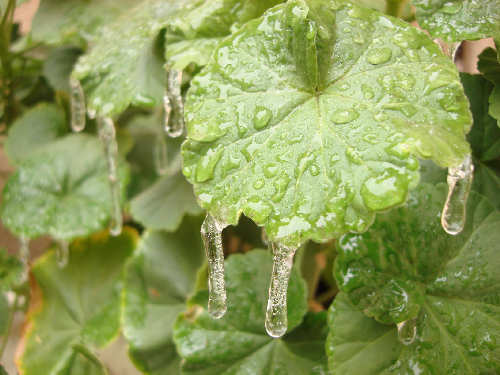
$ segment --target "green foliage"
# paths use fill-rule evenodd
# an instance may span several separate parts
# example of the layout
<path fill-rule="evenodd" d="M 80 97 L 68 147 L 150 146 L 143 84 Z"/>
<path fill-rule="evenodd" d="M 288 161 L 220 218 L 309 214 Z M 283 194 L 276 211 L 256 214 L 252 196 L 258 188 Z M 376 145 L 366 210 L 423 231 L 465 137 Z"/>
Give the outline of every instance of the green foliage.
<path fill-rule="evenodd" d="M 346 374 L 351 375 L 426 374 L 487 375 L 500 373 L 500 232 L 500 67 L 498 50 L 486 49 L 479 57 L 477 75 L 459 73 L 449 54 L 461 41 L 489 37 L 500 40 L 500 0 L 41 0 L 29 35 L 21 35 L 13 17 L 20 0 L 0 0 L 0 136 L 13 171 L 3 190 L 0 208 L 1 223 L 22 240 L 19 255 L 0 249 L 0 353 L 1 363 L 14 317 L 28 310 L 16 365 L 20 375 L 108 375 L 98 353 L 121 332 L 128 344 L 128 357 L 141 373 L 153 375 L 200 374 Z M 464 231 L 455 236 L 447 235 L 439 223 L 446 197 L 447 167 L 456 168 L 471 152 L 475 166 Z M 265 329 L 266 314 L 284 307 L 285 289 L 270 299 L 287 267 L 288 252 L 298 248 L 286 296 L 288 329 L 281 338 L 270 338 Z M 224 280 L 227 291 L 227 313 L 218 320 L 207 309 L 209 283 L 219 288 Z M 47 234 L 62 245 L 57 249 L 30 255 L 26 240 Z M 165 129 L 184 115 L 187 136 L 167 137 Z M 203 227 L 209 258 L 206 262 L 200 231 L 204 214 L 214 215 Z M 68 134 L 75 124 L 72 119 L 87 120 L 83 134 Z M 172 114 L 164 98 L 174 101 L 174 90 L 186 104 L 171 102 Z M 221 241 L 226 259 L 212 259 Z M 68 265 L 61 265 L 66 243 L 70 242 Z M 259 248 L 275 241 L 273 255 Z M 177 71 L 183 75 L 178 87 L 171 91 Z M 124 216 L 124 232 L 118 235 L 119 217 Z M 433 38 L 444 40 L 445 55 Z M 109 224 L 115 237 L 102 230 Z"/>

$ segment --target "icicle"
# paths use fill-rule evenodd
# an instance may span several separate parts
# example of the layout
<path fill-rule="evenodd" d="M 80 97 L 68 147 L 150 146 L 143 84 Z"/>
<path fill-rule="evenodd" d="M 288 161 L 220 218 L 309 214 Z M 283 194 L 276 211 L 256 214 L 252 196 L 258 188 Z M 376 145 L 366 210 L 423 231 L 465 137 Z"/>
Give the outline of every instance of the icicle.
<path fill-rule="evenodd" d="M 23 266 L 23 272 L 21 280 L 21 284 L 22 284 L 28 280 L 29 270 L 29 257 L 30 253 L 29 246 L 29 239 L 23 236 L 19 238 L 20 245 L 19 250 L 19 259 L 21 262 Z"/>
<path fill-rule="evenodd" d="M 411 319 L 401 322 L 397 324 L 398 334 L 398 340 L 404 345 L 411 345 L 414 341 L 416 337 L 416 333 L 417 329 L 416 324 L 417 323 L 416 318 L 415 319 Z"/>
<path fill-rule="evenodd" d="M 184 106 L 181 92 L 182 76 L 182 71 L 172 69 L 167 72 L 167 90 L 164 99 L 165 121 L 165 129 L 168 135 L 173 138 L 181 136 L 184 130 Z"/>
<path fill-rule="evenodd" d="M 273 265 L 266 315 L 265 325 L 267 333 L 271 336 L 277 338 L 283 336 L 287 329 L 287 294 L 289 278 L 293 264 L 293 258 L 297 248 L 287 247 L 283 245 L 272 243 L 273 261 Z"/>
<path fill-rule="evenodd" d="M 79 80 L 74 78 L 70 78 L 71 104 L 71 127 L 74 132 L 78 132 L 82 131 L 85 127 L 85 115 L 86 111 L 85 104 L 85 99 L 83 90 Z"/>
<path fill-rule="evenodd" d="M 474 167 L 472 163 L 472 159 L 469 154 L 458 167 L 450 168 L 448 170 L 447 182 L 449 187 L 447 198 L 443 210 L 441 218 L 441 223 L 444 230 L 451 235 L 457 235 L 463 230 L 466 218 L 466 204 L 472 183 Z"/>
<path fill-rule="evenodd" d="M 169 169 L 168 160 L 168 151 L 167 144 L 163 130 L 158 133 L 155 140 L 154 149 L 154 160 L 156 173 L 159 175 L 166 175 Z"/>
<path fill-rule="evenodd" d="M 205 248 L 206 254 L 208 261 L 208 277 L 209 291 L 208 312 L 216 319 L 221 318 L 225 313 L 227 308 L 226 303 L 226 295 L 224 275 L 224 256 L 222 242 L 222 231 L 227 225 L 219 222 L 208 213 L 201 227 L 201 233 Z"/>
<path fill-rule="evenodd" d="M 110 183 L 112 204 L 112 210 L 110 228 L 110 233 L 115 236 L 120 235 L 122 228 L 122 214 L 120 202 L 121 200 L 121 191 L 117 168 L 118 156 L 118 148 L 116 140 L 116 135 L 114 125 L 112 119 L 107 117 L 104 118 L 98 117 L 98 128 L 99 136 L 104 146 L 105 154 L 108 167 L 108 178 Z"/>
<path fill-rule="evenodd" d="M 64 240 L 60 240 L 59 242 L 58 240 L 58 246 L 56 250 L 56 256 L 58 265 L 60 268 L 64 268 L 68 263 L 69 259 L 69 244 L 68 242 Z"/>

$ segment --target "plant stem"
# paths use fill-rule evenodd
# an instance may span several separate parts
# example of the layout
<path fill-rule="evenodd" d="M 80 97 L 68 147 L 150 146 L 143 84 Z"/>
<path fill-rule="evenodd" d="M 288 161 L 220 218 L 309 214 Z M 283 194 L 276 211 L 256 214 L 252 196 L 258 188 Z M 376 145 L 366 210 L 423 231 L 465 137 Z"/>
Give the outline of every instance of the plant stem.
<path fill-rule="evenodd" d="M 14 92 L 14 83 L 12 79 L 13 74 L 12 67 L 12 60 L 10 52 L 10 45 L 12 34 L 12 27 L 15 8 L 16 3 L 15 0 L 9 0 L 1 21 L 0 40 L 0 61 L 2 68 L 0 80 L 1 84 L 0 90 L 4 103 L 6 103 L 5 110 L 5 123 L 10 124 L 13 120 L 16 113 L 16 106 Z"/>
<path fill-rule="evenodd" d="M 406 3 L 406 0 L 386 0 L 386 13 L 392 16 L 400 18 L 402 13 L 403 8 Z"/>
<path fill-rule="evenodd" d="M 6 347 L 14 319 L 15 313 L 17 311 L 18 299 L 18 295 L 16 294 L 15 298 L 11 307 L 9 311 L 9 316 L 7 324 L 7 329 L 3 337 L 2 336 L 2 341 L 0 345 L 0 359 L 2 358 L 4 351 Z"/>

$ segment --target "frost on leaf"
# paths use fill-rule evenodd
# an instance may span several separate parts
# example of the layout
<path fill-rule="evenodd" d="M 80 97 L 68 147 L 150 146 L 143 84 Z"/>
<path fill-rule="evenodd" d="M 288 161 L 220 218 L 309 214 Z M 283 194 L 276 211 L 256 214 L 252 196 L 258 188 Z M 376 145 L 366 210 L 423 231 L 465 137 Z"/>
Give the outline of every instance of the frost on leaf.
<path fill-rule="evenodd" d="M 209 64 L 193 81 L 187 97 L 186 112 L 188 139 L 183 147 L 184 173 L 193 184 L 200 204 L 220 220 L 234 224 L 242 212 L 264 227 L 270 238 L 293 247 L 309 239 L 323 241 L 350 231 L 363 231 L 372 223 L 375 211 L 385 210 L 405 202 L 408 190 L 418 183 L 418 157 L 431 159 L 441 166 L 457 166 L 470 151 L 465 136 L 471 124 L 471 115 L 455 67 L 425 34 L 403 22 L 346 2 L 317 0 L 309 2 L 292 1 L 269 10 L 262 18 L 250 22 L 217 47 Z"/>

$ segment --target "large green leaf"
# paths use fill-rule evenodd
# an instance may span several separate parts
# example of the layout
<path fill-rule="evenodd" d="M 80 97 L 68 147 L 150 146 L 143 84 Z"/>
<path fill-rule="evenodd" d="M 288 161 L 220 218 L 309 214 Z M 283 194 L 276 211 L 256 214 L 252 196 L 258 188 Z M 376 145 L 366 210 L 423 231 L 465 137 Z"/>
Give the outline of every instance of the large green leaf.
<path fill-rule="evenodd" d="M 500 348 L 497 344 L 500 339 L 500 275 L 497 270 L 500 265 L 500 212 L 478 194 L 471 194 L 467 206 L 468 213 L 466 227 L 460 235 L 450 236 L 442 230 L 439 219 L 446 192 L 444 184 L 438 187 L 422 184 L 411 197 L 407 206 L 379 216 L 370 230 L 363 234 L 346 235 L 339 241 L 339 251 L 335 266 L 335 275 L 340 289 L 347 293 L 351 302 L 366 314 L 383 323 L 397 323 L 416 318 L 417 334 L 416 342 L 402 349 L 394 374 L 413 373 L 410 368 L 419 369 L 419 373 L 476 374 L 492 374 L 500 371 Z"/>
<path fill-rule="evenodd" d="M 232 29 L 239 26 L 252 19 L 260 16 L 267 9 L 283 1 L 284 0 L 207 0 L 190 3 L 170 22 L 166 39 L 166 57 L 170 66 L 175 69 L 181 70 L 191 63 L 201 66 L 205 66 L 212 52 L 220 41 L 231 33 Z"/>
<path fill-rule="evenodd" d="M 69 82 L 69 78 L 76 62 L 82 51 L 81 49 L 73 47 L 60 47 L 62 48 L 57 48 L 52 51 L 44 62 L 43 67 L 43 73 L 52 87 L 56 90 L 68 93 L 70 92 Z"/>
<path fill-rule="evenodd" d="M 463 40 L 474 40 L 493 36 L 500 37 L 500 0 L 412 0 L 413 5 L 416 7 L 416 16 L 420 26 L 429 31 L 432 36 L 441 38 L 446 41 L 451 42 L 459 42 Z"/>
<path fill-rule="evenodd" d="M 84 44 L 98 35 L 102 27 L 113 21 L 133 6 L 139 3 L 145 3 L 147 0 L 63 0 L 42 0 L 33 21 L 31 33 L 32 37 L 35 41 L 42 41 L 49 44 Z"/>
<path fill-rule="evenodd" d="M 95 362 L 92 352 L 104 346 L 118 334 L 120 326 L 120 293 L 124 263 L 135 247 L 138 236 L 133 230 L 126 228 L 120 236 L 112 237 L 102 232 L 86 239 L 74 242 L 70 247 L 69 262 L 64 268 L 59 268 L 55 253 L 51 251 L 37 261 L 32 269 L 38 287 L 34 290 L 27 328 L 22 345 L 22 353 L 17 365 L 21 375 L 78 374 L 102 374 L 103 370 Z"/>
<path fill-rule="evenodd" d="M 108 178 L 107 165 L 101 143 L 97 138 L 79 133 L 78 135 L 69 135 L 51 143 L 23 160 L 14 174 L 9 179 L 3 191 L 3 201 L 1 209 L 1 217 L 4 224 L 17 235 L 30 238 L 46 234 L 58 239 L 67 240 L 80 236 L 86 236 L 104 227 L 110 218 L 111 208 L 111 195 Z M 123 194 L 128 180 L 128 167 L 123 163 L 118 169 Z"/>
<path fill-rule="evenodd" d="M 166 176 L 162 178 L 149 188 L 134 198 L 130 204 L 131 213 L 133 217 L 147 228 L 160 230 L 175 231 L 180 225 L 182 220 L 185 215 L 198 215 L 202 213 L 202 209 L 197 204 L 192 191 L 192 187 L 180 172 L 171 176 Z"/>
<path fill-rule="evenodd" d="M 9 130 L 8 136 L 5 142 L 5 150 L 11 162 L 17 164 L 31 155 L 36 151 L 54 140 L 68 131 L 66 123 L 64 111 L 59 107 L 53 104 L 41 103 L 26 112 L 17 120 L 12 125 Z"/>
<path fill-rule="evenodd" d="M 489 198 L 492 203 L 500 210 L 500 197 L 498 193 L 500 190 L 500 127 L 497 126 L 497 121 L 488 114 L 489 105 L 488 100 L 491 96 L 493 85 L 480 75 L 476 75 L 462 74 L 461 77 L 465 92 L 469 99 L 474 120 L 474 124 L 468 136 L 469 141 L 471 145 L 474 157 L 474 176 L 473 189 Z"/>
<path fill-rule="evenodd" d="M 169 375 L 178 372 L 180 359 L 177 354 L 172 338 L 173 324 L 178 314 L 185 310 L 186 299 L 193 290 L 197 275 L 197 271 L 202 265 L 205 259 L 200 236 L 197 234 L 201 225 L 200 219 L 186 218 L 177 232 L 171 233 L 160 231 L 149 231 L 143 237 L 140 243 L 138 251 L 128 263 L 126 270 L 125 286 L 123 296 L 123 315 L 124 333 L 130 345 L 129 350 L 130 355 L 136 366 L 146 373 L 154 375 L 164 374 Z"/>
<path fill-rule="evenodd" d="M 491 48 L 484 50 L 479 57 L 478 68 L 485 77 L 493 83 L 494 87 L 489 98 L 489 114 L 497 120 L 499 128 L 500 126 L 500 63 L 497 55 L 497 51 Z"/>
<path fill-rule="evenodd" d="M 201 205 L 222 220 L 234 225 L 242 212 L 260 225 L 264 225 L 270 238 L 293 245 L 309 240 L 323 241 L 349 231 L 363 231 L 372 223 L 375 211 L 385 210 L 405 202 L 408 189 L 418 183 L 418 163 L 414 155 L 432 159 L 442 166 L 457 165 L 470 150 L 464 138 L 471 122 L 468 104 L 454 66 L 425 34 L 403 22 L 343 1 L 308 1 L 310 9 L 301 1 L 292 1 L 269 10 L 261 19 L 250 22 L 218 46 L 210 63 L 193 81 L 187 97 L 186 114 L 189 140 L 183 145 L 184 173 L 193 184 Z"/>
<path fill-rule="evenodd" d="M 271 254 L 262 250 L 254 250 L 244 255 L 231 255 L 226 262 L 226 281 L 228 300 L 228 311 L 222 319 L 214 320 L 206 310 L 207 292 L 202 290 L 193 299 L 189 310 L 180 316 L 174 326 L 174 341 L 184 362 L 182 369 L 184 374 L 310 374 L 322 373 L 324 357 L 325 315 L 306 315 L 306 287 L 295 268 L 292 271 L 288 293 L 288 311 L 289 333 L 282 339 L 272 339 L 265 332 L 264 323 L 271 269 Z"/>

